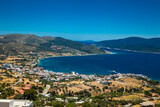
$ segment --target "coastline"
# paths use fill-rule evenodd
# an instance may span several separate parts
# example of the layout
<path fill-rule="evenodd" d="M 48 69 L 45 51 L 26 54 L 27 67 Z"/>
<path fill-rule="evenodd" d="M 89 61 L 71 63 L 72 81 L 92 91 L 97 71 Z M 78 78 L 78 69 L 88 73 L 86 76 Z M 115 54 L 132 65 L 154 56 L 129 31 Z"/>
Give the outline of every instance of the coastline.
<path fill-rule="evenodd" d="M 89 56 L 102 55 L 110 55 L 114 53 L 114 51 L 110 54 L 94 54 L 80 55 L 76 55 L 62 56 L 56 56 L 46 57 L 39 59 L 39 61 L 38 65 L 40 65 L 40 61 L 44 59 L 49 58 L 62 57 L 72 57 L 76 56 L 74 57 L 81 56 Z M 160 81 L 158 78 L 156 78 L 148 76 L 151 80 L 154 79 L 152 80 L 156 80 Z M 143 75 L 144 75 L 146 74 L 140 73 Z M 145 52 L 140 52 L 143 53 L 145 54 Z M 125 51 L 127 52 L 128 51 L 124 50 Z M 135 52 L 133 51 L 132 51 L 130 52 Z M 138 52 L 137 52 L 135 53 L 140 53 Z M 55 71 L 51 70 L 52 71 L 54 72 Z M 129 72 L 128 72 L 126 73 L 131 73 Z M 115 50 L 117 50 L 116 48 Z M 119 50 L 121 50 L 120 48 Z M 117 53 L 118 53 L 118 52 L 117 51 Z M 113 55 L 113 57 L 114 57 L 114 56 Z M 47 69 L 46 68 L 46 70 L 47 70 Z M 120 71 L 120 73 L 121 73 L 121 72 Z M 137 74 L 137 73 L 136 72 L 136 74 Z"/>
<path fill-rule="evenodd" d="M 97 55 L 101 55 L 114 54 L 118 54 L 116 52 L 106 51 L 106 54 L 93 54 L 79 55 L 73 55 L 61 56 L 57 56 L 45 57 L 37 60 L 39 61 L 43 59 L 55 57 L 72 57 L 76 56 L 74 57 L 79 56 L 88 56 Z M 144 53 L 154 54 L 158 54 L 159 56 L 160 53 L 154 52 L 148 52 L 138 51 L 125 49 L 115 48 L 105 47 L 101 47 L 99 48 L 104 48 L 118 50 L 127 51 L 131 52 Z M 108 52 L 110 53 L 107 53 Z"/>
<path fill-rule="evenodd" d="M 148 52 L 140 51 L 132 50 L 124 49 L 116 48 L 104 47 L 100 47 L 103 48 L 111 49 L 118 50 L 127 51 L 140 53 L 145 53 L 156 54 L 160 54 L 160 53 L 156 52 Z"/>
<path fill-rule="evenodd" d="M 66 55 L 66 56 L 50 56 L 50 57 L 44 57 L 44 58 L 40 58 L 40 59 L 38 59 L 38 64 L 40 62 L 40 60 L 47 59 L 47 58 L 53 58 L 53 57 L 74 57 L 74 56 L 76 57 L 76 56 L 112 55 L 112 54 L 118 54 L 116 52 L 109 52 L 107 51 L 106 54 Z M 108 53 L 107 52 L 108 52 Z"/>
<path fill-rule="evenodd" d="M 101 55 L 109 55 L 118 54 L 115 52 L 106 51 L 106 54 L 94 54 L 80 55 L 76 55 L 62 56 L 56 56 L 46 57 L 38 59 L 37 65 L 39 66 L 40 61 L 44 59 L 50 58 L 61 57 L 71 57 L 84 56 L 88 56 Z M 50 70 L 53 72 L 55 71 Z M 44 69 L 47 70 L 49 69 Z M 107 52 L 108 52 L 108 53 L 107 54 Z"/>
<path fill-rule="evenodd" d="M 106 74 L 104 75 L 104 74 L 100 74 L 104 76 L 106 76 L 106 75 L 116 75 L 116 74 L 124 74 L 124 75 L 131 74 L 131 75 L 141 75 L 148 78 L 149 80 L 158 81 L 160 82 L 160 79 L 157 78 L 150 77 L 143 74 L 139 74 L 139 73 L 130 73 L 129 71 L 128 73 L 121 73 L 121 72 L 116 72 L 115 74 L 114 72 L 111 73 L 110 74 Z M 52 70 L 49 70 L 49 69 L 43 69 L 49 71 L 49 72 L 54 72 L 54 73 L 62 73 L 63 74 L 67 72 L 56 72 Z M 92 74 L 90 73 L 90 74 L 78 73 L 77 71 L 76 73 L 78 73 L 79 75 L 94 75 L 95 73 L 93 73 Z M 86 55 L 86 56 L 91 56 L 91 55 Z M 48 57 L 48 58 L 52 58 L 52 57 Z M 66 57 L 68 57 L 67 55 Z M 73 71 L 73 72 L 75 72 Z M 99 54 L 100 55 L 100 54 Z M 65 57 L 65 56 L 64 56 Z M 45 59 L 45 58 L 44 58 Z M 113 73 L 114 73 L 114 74 Z"/>

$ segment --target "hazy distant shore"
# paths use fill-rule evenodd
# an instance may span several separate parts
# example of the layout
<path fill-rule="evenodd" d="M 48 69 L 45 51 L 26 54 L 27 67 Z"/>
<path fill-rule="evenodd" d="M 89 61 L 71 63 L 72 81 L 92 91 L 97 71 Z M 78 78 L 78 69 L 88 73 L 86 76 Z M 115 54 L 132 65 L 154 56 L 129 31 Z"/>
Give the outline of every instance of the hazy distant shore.
<path fill-rule="evenodd" d="M 41 60 L 48 58 L 59 57 L 72 57 L 76 56 L 74 57 L 79 56 L 88 56 L 101 55 L 114 54 L 118 54 L 115 52 L 109 52 L 111 53 L 101 54 L 92 54 L 80 55 L 68 55 L 60 56 L 56 56 L 46 57 L 39 59 L 39 63 L 40 61 Z"/>
<path fill-rule="evenodd" d="M 158 54 L 160 54 L 160 52 L 149 52 L 139 51 L 126 49 L 116 48 L 105 47 L 101 47 L 104 48 L 117 50 L 129 51 L 132 52 L 145 53 Z"/>

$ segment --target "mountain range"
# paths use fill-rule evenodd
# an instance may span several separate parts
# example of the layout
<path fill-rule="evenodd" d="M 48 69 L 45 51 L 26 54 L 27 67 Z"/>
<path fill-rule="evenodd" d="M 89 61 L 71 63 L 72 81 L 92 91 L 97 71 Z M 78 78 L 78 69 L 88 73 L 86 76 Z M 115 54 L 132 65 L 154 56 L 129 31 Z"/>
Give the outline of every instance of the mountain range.
<path fill-rule="evenodd" d="M 106 52 L 103 50 L 98 48 L 97 46 L 102 47 L 106 47 L 115 48 L 132 50 L 136 51 L 151 52 L 160 52 L 160 38 L 153 38 L 149 39 L 137 37 L 130 37 L 122 39 L 110 40 L 106 40 L 98 42 L 89 40 L 87 41 L 74 41 L 60 37 L 56 37 L 46 36 L 40 37 L 33 34 L 8 34 L 6 35 L 1 35 L 0 38 L 0 54 L 16 54 L 30 52 L 45 52 L 64 53 L 79 53 L 98 54 L 103 54 Z"/>
<path fill-rule="evenodd" d="M 151 38 L 149 39 L 137 37 L 130 37 L 122 39 L 110 40 L 106 40 L 94 43 L 98 46 L 108 47 L 113 48 L 125 49 L 137 51 L 150 52 L 160 52 L 160 38 Z"/>
<path fill-rule="evenodd" d="M 66 39 L 59 37 L 55 37 L 45 36 L 41 37 L 31 34 L 8 34 L 6 35 L 1 35 L 0 38 L 0 54 L 16 54 L 30 52 L 54 52 L 59 53 L 72 52 L 72 53 L 76 52 L 80 52 L 92 54 L 98 54 L 105 53 L 105 51 L 101 49 L 100 49 L 94 45 L 86 45 L 79 42 Z"/>

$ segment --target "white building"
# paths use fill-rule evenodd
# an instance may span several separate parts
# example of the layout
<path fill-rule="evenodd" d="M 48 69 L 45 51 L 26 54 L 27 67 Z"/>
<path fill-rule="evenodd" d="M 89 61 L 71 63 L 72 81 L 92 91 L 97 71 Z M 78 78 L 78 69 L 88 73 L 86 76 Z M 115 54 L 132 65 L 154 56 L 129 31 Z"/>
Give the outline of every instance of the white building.
<path fill-rule="evenodd" d="M 139 107 L 155 107 L 155 104 L 152 102 L 147 101 L 147 102 L 140 103 L 141 106 Z"/>
<path fill-rule="evenodd" d="M 73 71 L 70 73 L 73 75 L 75 75 L 75 72 Z"/>
<path fill-rule="evenodd" d="M 83 101 L 79 101 L 75 102 L 75 104 L 81 104 L 85 102 Z"/>
<path fill-rule="evenodd" d="M 35 79 L 34 82 L 39 83 L 39 80 L 37 79 Z"/>
<path fill-rule="evenodd" d="M 0 107 L 33 107 L 33 102 L 28 100 L 12 100 L 4 99 L 0 99 Z"/>

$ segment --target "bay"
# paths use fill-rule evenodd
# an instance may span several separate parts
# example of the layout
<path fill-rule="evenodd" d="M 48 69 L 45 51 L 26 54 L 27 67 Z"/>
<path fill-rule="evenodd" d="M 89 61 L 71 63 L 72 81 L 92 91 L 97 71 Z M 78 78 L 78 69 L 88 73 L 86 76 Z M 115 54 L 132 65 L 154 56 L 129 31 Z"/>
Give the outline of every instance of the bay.
<path fill-rule="evenodd" d="M 109 49 L 105 49 L 111 51 L 115 54 L 92 55 L 84 56 L 71 56 L 55 57 L 45 58 L 40 60 L 39 66 L 45 68 L 43 69 L 50 70 L 55 72 L 59 72 L 70 73 L 71 71 L 75 71 L 76 73 L 83 74 L 93 74 L 104 75 L 113 73 L 110 71 L 114 70 L 119 73 L 129 73 L 142 74 L 147 76 L 152 79 L 159 80 L 160 80 L 160 54 L 149 53 L 137 52 L 121 50 Z"/>

